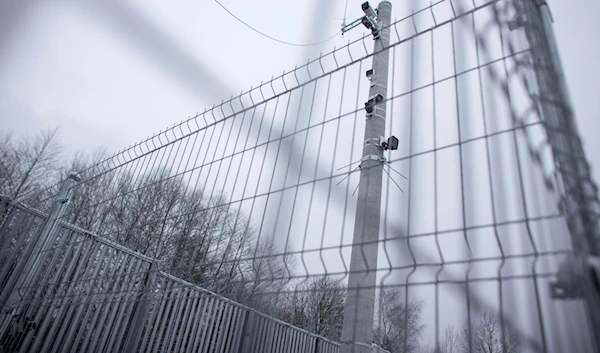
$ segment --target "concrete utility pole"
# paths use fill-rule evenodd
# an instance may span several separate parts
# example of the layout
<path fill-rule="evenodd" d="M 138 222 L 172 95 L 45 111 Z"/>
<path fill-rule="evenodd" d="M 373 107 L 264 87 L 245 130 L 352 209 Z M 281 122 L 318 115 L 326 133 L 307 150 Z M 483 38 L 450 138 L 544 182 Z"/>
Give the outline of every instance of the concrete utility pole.
<path fill-rule="evenodd" d="M 341 353 L 370 353 L 372 349 L 376 277 L 379 233 L 383 166 L 384 158 L 380 138 L 385 136 L 386 105 L 389 57 L 389 49 L 383 50 L 389 46 L 390 37 L 391 3 L 383 0 L 378 7 L 376 24 L 372 23 L 369 14 L 370 6 L 366 3 L 362 5 L 366 15 L 361 22 L 368 28 L 372 29 L 375 38 L 372 71 L 367 72 L 371 82 L 368 102 L 365 104 L 367 112 L 360 179 L 351 256 L 348 289 L 345 307 L 342 337 Z"/>

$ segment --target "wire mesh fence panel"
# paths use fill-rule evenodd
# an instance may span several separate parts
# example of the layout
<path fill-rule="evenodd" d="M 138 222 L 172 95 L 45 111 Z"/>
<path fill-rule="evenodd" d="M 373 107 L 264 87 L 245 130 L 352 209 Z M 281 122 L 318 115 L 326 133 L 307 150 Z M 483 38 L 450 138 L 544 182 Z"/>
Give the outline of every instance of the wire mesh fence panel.
<path fill-rule="evenodd" d="M 211 352 L 345 352 L 346 348 L 395 352 L 587 352 L 597 348 L 598 311 L 597 280 L 598 199 L 576 129 L 544 4 L 527 0 L 456 1 L 442 0 L 425 6 L 374 31 L 357 40 L 272 79 L 122 151 L 78 169 L 80 180 L 68 188 L 69 197 L 61 199 L 52 187 L 45 193 L 24 193 L 15 202 L 2 198 L 0 277 L 2 292 L 4 337 L 15 327 L 28 327 L 10 335 L 20 350 L 68 351 Z M 349 306 L 351 293 L 374 304 L 374 321 L 360 305 Z M 382 125 L 386 136 L 370 136 L 364 121 Z M 369 183 L 380 183 L 381 201 L 366 193 Z M 356 237 L 376 222 L 375 239 Z M 50 216 L 24 206 L 47 208 L 51 199 L 55 202 Z M 385 54 L 387 74 L 371 64 Z M 378 169 L 378 180 L 360 178 Z M 374 339 L 361 342 L 364 331 Z M 43 240 L 40 246 L 31 242 L 36 236 Z"/>

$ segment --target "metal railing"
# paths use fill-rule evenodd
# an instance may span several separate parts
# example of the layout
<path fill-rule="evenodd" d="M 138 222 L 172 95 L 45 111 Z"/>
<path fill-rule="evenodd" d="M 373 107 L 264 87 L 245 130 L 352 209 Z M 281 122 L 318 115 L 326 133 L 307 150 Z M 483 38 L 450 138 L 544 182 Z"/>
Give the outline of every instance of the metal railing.
<path fill-rule="evenodd" d="M 0 317 L 4 335 L 0 342 L 1 351 L 73 352 L 77 351 L 96 352 L 136 351 L 143 352 L 296 352 L 333 353 L 339 352 L 339 344 L 264 314 L 158 270 L 154 260 L 63 221 L 59 223 L 43 250 L 32 254 L 36 236 L 48 221 L 48 215 L 0 195 L 1 214 L 0 229 L 2 282 L 0 288 L 4 310 Z M 32 258 L 42 265 L 33 273 L 29 274 L 28 287 L 14 285 L 26 275 L 21 271 Z"/>

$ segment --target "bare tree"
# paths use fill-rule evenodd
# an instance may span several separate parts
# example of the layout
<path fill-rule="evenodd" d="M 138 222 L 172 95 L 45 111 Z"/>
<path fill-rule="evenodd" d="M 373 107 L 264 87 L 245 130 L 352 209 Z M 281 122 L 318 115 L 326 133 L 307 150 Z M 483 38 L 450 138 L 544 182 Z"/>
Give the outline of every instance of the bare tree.
<path fill-rule="evenodd" d="M 422 302 L 409 302 L 405 304 L 405 299 L 401 294 L 400 290 L 396 288 L 385 287 L 380 290 L 374 330 L 374 335 L 375 343 L 392 353 L 401 352 L 416 352 L 419 348 L 419 339 L 425 327 L 421 320 Z"/>
<path fill-rule="evenodd" d="M 489 312 L 484 312 L 482 319 L 476 325 L 472 326 L 470 330 L 468 326 L 463 329 L 463 333 L 461 339 L 461 346 L 462 350 L 467 352 L 471 350 L 476 353 L 519 353 L 519 339 L 512 333 L 506 324 L 502 325 L 496 316 Z"/>
<path fill-rule="evenodd" d="M 436 349 L 431 343 L 422 343 L 422 344 L 418 346 L 418 348 L 414 351 L 417 353 L 441 353 L 441 351 L 440 349 Z"/>
<path fill-rule="evenodd" d="M 345 297 L 345 290 L 341 279 L 329 276 L 311 278 L 297 285 L 293 294 L 286 297 L 285 309 L 281 318 L 285 321 L 305 329 L 313 333 L 318 334 L 335 341 L 339 341 L 341 334 Z"/>
<path fill-rule="evenodd" d="M 4 130 L 0 130 L 0 193 L 9 194 L 10 190 L 10 186 L 12 183 L 12 177 L 17 161 L 15 148 L 13 144 L 12 136 L 12 132 Z"/>
<path fill-rule="evenodd" d="M 455 330 L 453 326 L 451 326 L 446 328 L 443 340 L 442 341 L 438 350 L 441 353 L 460 353 L 460 337 L 459 333 Z"/>
<path fill-rule="evenodd" d="M 16 146 L 12 141 L 11 134 L 7 132 L 0 133 L 0 165 L 3 170 L 0 175 L 0 192 L 6 194 L 14 199 L 26 194 L 31 195 L 43 189 L 55 180 L 56 175 L 60 169 L 59 162 L 59 158 L 61 151 L 61 147 L 59 143 L 57 129 L 51 129 L 43 131 L 32 137 L 24 137 Z"/>
<path fill-rule="evenodd" d="M 239 263 L 241 282 L 243 285 L 236 297 L 239 301 L 260 311 L 273 313 L 276 316 L 281 316 L 282 312 L 278 312 L 280 299 L 278 294 L 284 290 L 287 283 L 285 266 L 284 262 L 287 262 L 288 266 L 293 266 L 288 254 L 278 254 L 275 246 L 273 242 L 273 238 L 265 234 L 258 242 L 255 238 L 248 239 L 257 243 L 247 247 L 246 254 Z"/>

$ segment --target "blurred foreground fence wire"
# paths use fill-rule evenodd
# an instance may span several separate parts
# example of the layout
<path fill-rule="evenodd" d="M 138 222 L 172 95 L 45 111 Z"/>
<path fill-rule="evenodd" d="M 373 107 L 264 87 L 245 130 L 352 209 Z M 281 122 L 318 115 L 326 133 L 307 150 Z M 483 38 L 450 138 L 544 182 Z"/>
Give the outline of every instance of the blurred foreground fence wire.
<path fill-rule="evenodd" d="M 19 197 L 0 197 L 0 350 L 7 352 L 133 352 L 340 352 L 346 293 L 348 282 L 351 249 L 378 248 L 377 268 L 366 265 L 356 273 L 376 275 L 373 342 L 388 352 L 590 352 L 600 347 L 598 198 L 575 124 L 545 2 L 530 0 L 457 1 L 441 0 L 396 21 L 382 31 L 391 37 L 389 46 L 373 54 L 370 34 L 279 76 L 107 158 L 82 164 L 59 184 L 45 188 L 34 182 L 25 194 L 16 192 L 26 182 L 3 177 L 2 193 Z M 399 138 L 398 150 L 384 152 L 380 236 L 376 241 L 352 244 L 362 149 L 380 142 L 364 141 L 364 104 L 372 83 L 365 75 L 373 56 L 388 50 L 390 58 L 387 94 L 377 105 L 386 111 L 385 132 Z"/>

